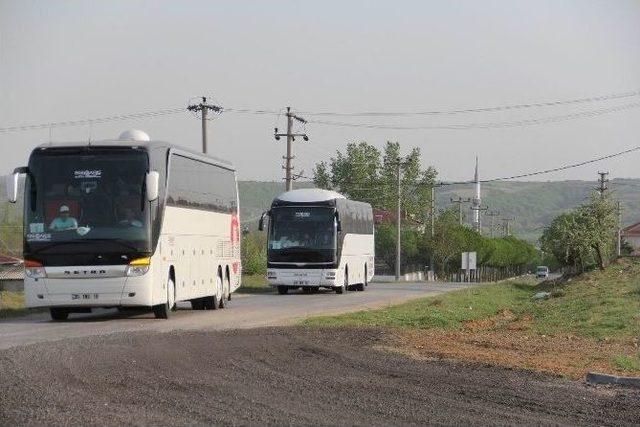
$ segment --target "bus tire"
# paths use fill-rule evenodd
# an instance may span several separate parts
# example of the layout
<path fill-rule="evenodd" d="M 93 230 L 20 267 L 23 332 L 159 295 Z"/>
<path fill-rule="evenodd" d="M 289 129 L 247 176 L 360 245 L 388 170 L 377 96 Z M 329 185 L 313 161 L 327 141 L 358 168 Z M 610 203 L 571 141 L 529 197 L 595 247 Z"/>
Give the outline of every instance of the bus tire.
<path fill-rule="evenodd" d="M 289 288 L 286 286 L 277 286 L 278 293 L 281 295 L 286 295 L 288 292 Z"/>
<path fill-rule="evenodd" d="M 349 269 L 345 268 L 344 278 L 342 286 L 338 288 L 336 288 L 336 292 L 337 294 L 341 294 L 346 293 L 349 289 L 348 270 Z"/>
<path fill-rule="evenodd" d="M 221 286 L 222 288 L 222 279 L 220 276 L 220 271 L 216 276 L 216 280 L 215 295 L 208 296 L 203 298 L 204 302 L 205 310 L 215 310 L 219 308 L 220 302 L 218 297 L 222 295 Z"/>
<path fill-rule="evenodd" d="M 229 287 L 226 285 L 229 284 L 228 277 L 224 280 L 222 287 L 219 298 L 218 305 L 219 309 L 224 309 L 226 305 L 225 301 L 227 300 L 227 292 L 224 290 L 227 289 L 228 291 Z"/>
<path fill-rule="evenodd" d="M 153 311 L 156 318 L 161 319 L 168 319 L 170 316 L 170 312 L 175 309 L 175 284 L 173 279 L 170 276 L 167 282 L 167 298 L 165 303 L 153 306 Z"/>
<path fill-rule="evenodd" d="M 364 270 L 364 275 L 362 283 L 357 284 L 356 289 L 358 291 L 363 291 L 365 290 L 365 286 L 367 286 L 367 269 L 365 265 Z"/>
<path fill-rule="evenodd" d="M 69 311 L 67 309 L 59 308 L 52 308 L 54 307 L 50 308 L 50 315 L 53 321 L 62 321 L 67 320 L 69 315 Z"/>

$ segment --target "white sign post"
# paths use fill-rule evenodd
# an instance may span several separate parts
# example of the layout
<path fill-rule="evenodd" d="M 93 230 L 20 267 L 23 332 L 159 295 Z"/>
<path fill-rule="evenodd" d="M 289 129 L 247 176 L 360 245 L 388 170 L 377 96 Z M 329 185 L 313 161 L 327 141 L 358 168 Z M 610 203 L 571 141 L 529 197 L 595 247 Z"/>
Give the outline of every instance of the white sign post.
<path fill-rule="evenodd" d="M 476 270 L 476 266 L 477 252 L 463 252 L 461 258 L 461 267 L 465 272 L 465 281 L 470 281 L 470 270 Z"/>

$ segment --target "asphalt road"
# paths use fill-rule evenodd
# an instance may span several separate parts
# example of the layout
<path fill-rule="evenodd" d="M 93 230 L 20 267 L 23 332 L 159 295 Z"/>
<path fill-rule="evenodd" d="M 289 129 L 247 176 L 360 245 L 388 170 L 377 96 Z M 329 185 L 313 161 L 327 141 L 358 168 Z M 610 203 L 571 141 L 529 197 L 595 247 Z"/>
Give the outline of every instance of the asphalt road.
<path fill-rule="evenodd" d="M 375 308 L 415 298 L 437 294 L 474 285 L 455 283 L 403 283 L 397 284 L 371 283 L 364 292 L 352 291 L 342 295 L 327 291 L 322 291 L 317 294 L 294 293 L 282 296 L 274 293 L 262 294 L 234 294 L 232 300 L 225 309 L 212 311 L 192 311 L 188 303 L 182 304 L 169 320 L 156 320 L 151 313 L 119 313 L 115 310 L 98 310 L 90 314 L 71 314 L 67 322 L 51 322 L 48 313 L 35 313 L 25 317 L 8 319 L 0 321 L 0 349 L 48 341 L 55 341 L 64 339 L 135 331 L 166 332 L 177 330 L 213 330 L 240 329 L 291 324 L 302 318 L 314 315 L 333 314 L 369 308 Z"/>

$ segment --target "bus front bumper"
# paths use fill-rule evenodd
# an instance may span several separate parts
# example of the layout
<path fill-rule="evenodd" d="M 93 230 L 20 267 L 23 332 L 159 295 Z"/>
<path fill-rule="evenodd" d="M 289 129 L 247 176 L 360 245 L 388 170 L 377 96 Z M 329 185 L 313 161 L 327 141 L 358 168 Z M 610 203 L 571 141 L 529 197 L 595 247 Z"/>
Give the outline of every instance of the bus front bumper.
<path fill-rule="evenodd" d="M 337 269 L 321 269 L 313 270 L 311 269 L 302 271 L 294 269 L 269 269 L 267 273 L 267 279 L 270 286 L 305 287 L 335 287 L 342 282 L 337 279 Z"/>
<path fill-rule="evenodd" d="M 134 277 L 87 278 L 68 279 L 64 278 L 36 278 L 25 277 L 24 284 L 26 306 L 30 308 L 41 307 L 76 307 L 81 308 L 102 307 L 139 306 L 148 307 L 152 305 L 152 288 L 150 281 L 152 276 L 148 273 L 142 276 Z"/>

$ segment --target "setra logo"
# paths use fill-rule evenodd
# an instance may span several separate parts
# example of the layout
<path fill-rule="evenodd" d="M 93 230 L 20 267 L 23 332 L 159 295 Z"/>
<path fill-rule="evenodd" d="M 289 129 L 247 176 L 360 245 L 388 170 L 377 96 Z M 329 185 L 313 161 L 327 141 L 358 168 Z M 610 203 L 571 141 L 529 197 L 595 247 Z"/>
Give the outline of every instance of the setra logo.
<path fill-rule="evenodd" d="M 77 276 L 82 275 L 86 276 L 87 275 L 102 275 L 107 273 L 106 270 L 65 270 L 64 273 L 66 275 L 72 275 Z"/>

